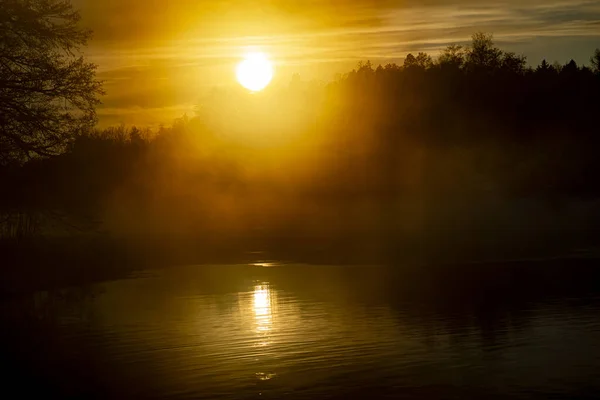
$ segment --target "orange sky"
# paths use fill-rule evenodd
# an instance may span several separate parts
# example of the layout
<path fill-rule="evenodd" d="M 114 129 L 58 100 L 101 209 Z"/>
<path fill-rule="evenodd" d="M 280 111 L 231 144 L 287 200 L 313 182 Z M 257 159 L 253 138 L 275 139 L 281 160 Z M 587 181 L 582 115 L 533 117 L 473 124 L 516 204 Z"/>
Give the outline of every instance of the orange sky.
<path fill-rule="evenodd" d="M 84 26 L 92 28 L 96 34 L 85 53 L 99 65 L 99 77 L 105 81 L 106 95 L 99 113 L 101 126 L 121 123 L 145 125 L 166 124 L 186 112 L 190 115 L 199 98 L 212 87 L 235 85 L 234 68 L 241 55 L 249 48 L 268 52 L 276 64 L 275 84 L 288 81 L 293 73 L 299 73 L 303 79 L 330 80 L 336 73 L 349 71 L 360 60 L 371 59 L 374 63 L 401 62 L 408 52 L 425 51 L 433 55 L 448 44 L 468 42 L 470 35 L 478 30 L 493 33 L 498 44 L 503 48 L 527 55 L 530 62 L 536 64 L 543 58 L 564 63 L 571 58 L 586 64 L 595 47 L 600 47 L 600 0 L 493 1 L 451 0 L 400 1 L 344 0 L 307 0 L 294 2 L 285 0 L 211 0 L 71 0 L 82 13 Z"/>

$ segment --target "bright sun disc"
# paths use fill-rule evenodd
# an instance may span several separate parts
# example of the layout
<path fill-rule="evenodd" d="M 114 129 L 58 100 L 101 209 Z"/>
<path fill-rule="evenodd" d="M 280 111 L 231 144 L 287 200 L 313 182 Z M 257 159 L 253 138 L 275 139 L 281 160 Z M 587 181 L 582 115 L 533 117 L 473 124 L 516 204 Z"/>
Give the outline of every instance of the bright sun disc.
<path fill-rule="evenodd" d="M 253 91 L 259 91 L 265 88 L 271 81 L 273 77 L 273 65 L 263 53 L 250 53 L 238 64 L 236 72 L 237 79 L 240 84 L 247 89 Z"/>

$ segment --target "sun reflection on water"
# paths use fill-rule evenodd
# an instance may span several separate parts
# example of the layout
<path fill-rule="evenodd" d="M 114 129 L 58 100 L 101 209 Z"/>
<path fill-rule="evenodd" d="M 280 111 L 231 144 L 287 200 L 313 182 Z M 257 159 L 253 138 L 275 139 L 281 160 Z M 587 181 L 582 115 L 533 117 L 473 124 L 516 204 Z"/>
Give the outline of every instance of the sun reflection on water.
<path fill-rule="evenodd" d="M 273 328 L 273 298 L 271 290 L 268 283 L 254 286 L 253 299 L 253 306 L 255 325 L 255 329 L 257 336 L 257 341 L 254 346 L 264 348 L 271 344 L 271 335 Z M 261 381 L 269 380 L 275 377 L 276 373 L 268 370 L 266 371 L 262 369 L 255 374 L 257 379 Z M 264 356 L 269 353 L 265 350 L 259 350 L 257 356 Z"/>
<path fill-rule="evenodd" d="M 256 262 L 251 264 L 253 266 L 260 267 L 269 268 L 277 266 L 277 263 L 273 262 L 261 261 L 260 262 Z"/>
<path fill-rule="evenodd" d="M 269 344 L 269 334 L 273 326 L 273 317 L 271 291 L 268 284 L 263 284 L 261 285 L 256 285 L 253 294 L 253 307 L 255 319 L 256 331 L 261 337 L 258 345 L 265 346 Z"/>

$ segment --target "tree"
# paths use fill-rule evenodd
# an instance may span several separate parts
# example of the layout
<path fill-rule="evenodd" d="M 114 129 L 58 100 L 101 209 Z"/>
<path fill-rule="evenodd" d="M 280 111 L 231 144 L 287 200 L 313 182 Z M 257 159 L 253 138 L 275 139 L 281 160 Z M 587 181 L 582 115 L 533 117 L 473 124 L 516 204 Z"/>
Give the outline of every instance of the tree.
<path fill-rule="evenodd" d="M 359 61 L 358 64 L 357 73 L 362 73 L 369 74 L 373 72 L 374 71 L 373 68 L 372 64 L 370 60 L 365 61 L 367 62 Z"/>
<path fill-rule="evenodd" d="M 563 67 L 558 61 L 554 61 L 552 65 L 552 68 L 555 72 L 560 73 L 562 71 Z"/>
<path fill-rule="evenodd" d="M 96 66 L 84 60 L 79 51 L 86 44 L 92 32 L 79 28 L 78 23 L 80 17 L 67 0 L 0 0 L 0 100 L 0 164 L 20 162 L 36 157 L 54 155 L 63 151 L 76 135 L 93 127 L 96 121 L 95 107 L 99 103 L 98 96 L 103 94 L 101 83 L 95 78 Z"/>
<path fill-rule="evenodd" d="M 433 64 L 432 57 L 427 54 L 423 52 L 419 52 L 416 58 L 416 65 L 421 68 L 426 69 L 430 68 Z"/>
<path fill-rule="evenodd" d="M 488 71 L 497 69 L 501 66 L 503 54 L 502 50 L 494 46 L 493 35 L 480 32 L 474 34 L 472 37 L 472 45 L 468 50 L 466 56 L 466 65 L 471 71 L 484 70 Z"/>
<path fill-rule="evenodd" d="M 600 49 L 596 49 L 593 56 L 592 56 L 590 60 L 592 65 L 592 71 L 596 73 L 596 74 L 600 74 Z"/>
<path fill-rule="evenodd" d="M 417 61 L 415 57 L 414 57 L 412 53 L 409 53 L 406 57 L 403 64 L 404 68 L 408 68 L 413 67 L 417 65 Z"/>
<path fill-rule="evenodd" d="M 385 65 L 384 70 L 386 71 L 397 72 L 401 70 L 401 67 L 398 65 L 394 63 L 389 63 Z"/>
<path fill-rule="evenodd" d="M 567 63 L 564 66 L 560 71 L 562 75 L 574 76 L 579 72 L 579 68 L 576 62 L 572 59 Z"/>
<path fill-rule="evenodd" d="M 543 59 L 541 63 L 536 67 L 535 71 L 535 75 L 544 79 L 550 79 L 557 75 L 561 68 L 560 66 L 557 70 L 556 65 L 552 65 L 545 60 L 547 59 Z"/>
<path fill-rule="evenodd" d="M 517 74 L 521 74 L 525 71 L 526 63 L 526 56 L 517 55 L 512 52 L 504 52 L 501 59 L 501 67 L 503 71 Z"/>
<path fill-rule="evenodd" d="M 549 71 L 551 71 L 552 68 L 546 60 L 547 59 L 543 59 L 540 65 L 536 68 L 536 72 L 541 72 L 545 73 Z"/>
<path fill-rule="evenodd" d="M 409 53 L 406 57 L 404 61 L 404 68 L 413 68 L 426 69 L 430 68 L 433 64 L 432 57 L 427 54 L 423 52 L 419 52 L 416 57 Z"/>
<path fill-rule="evenodd" d="M 449 45 L 441 54 L 438 59 L 438 64 L 443 68 L 460 69 L 464 64 L 465 53 L 463 47 L 459 45 Z"/>

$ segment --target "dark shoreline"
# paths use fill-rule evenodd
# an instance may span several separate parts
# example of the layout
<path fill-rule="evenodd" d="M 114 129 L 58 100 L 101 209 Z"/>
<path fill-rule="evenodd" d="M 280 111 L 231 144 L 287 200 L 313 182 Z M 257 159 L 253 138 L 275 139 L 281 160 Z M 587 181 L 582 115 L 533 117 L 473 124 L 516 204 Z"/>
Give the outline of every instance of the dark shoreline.
<path fill-rule="evenodd" d="M 412 253 L 405 252 L 406 248 L 360 245 L 355 242 L 340 239 L 323 242 L 319 245 L 298 245 L 289 240 L 263 245 L 258 241 L 229 241 L 216 238 L 194 247 L 171 249 L 154 247 L 149 243 L 128 247 L 114 240 L 103 239 L 83 240 L 59 241 L 45 240 L 20 244 L 0 242 L 0 250 L 5 262 L 0 274 L 0 298 L 7 298 L 37 291 L 76 286 L 129 277 L 137 271 L 152 270 L 173 266 L 196 265 L 250 265 L 254 263 L 274 261 L 281 265 L 309 265 L 364 266 L 375 265 L 383 267 L 394 276 L 424 278 L 436 282 L 452 282 L 465 277 L 474 282 L 480 279 L 494 279 L 506 286 L 514 279 L 520 279 L 548 281 L 541 276 L 562 279 L 575 275 L 589 275 L 600 278 L 600 257 L 593 252 L 552 252 L 509 255 L 504 257 L 478 256 L 476 252 L 462 254 L 459 258 L 440 254 L 428 253 L 424 246 L 412 246 Z"/>

